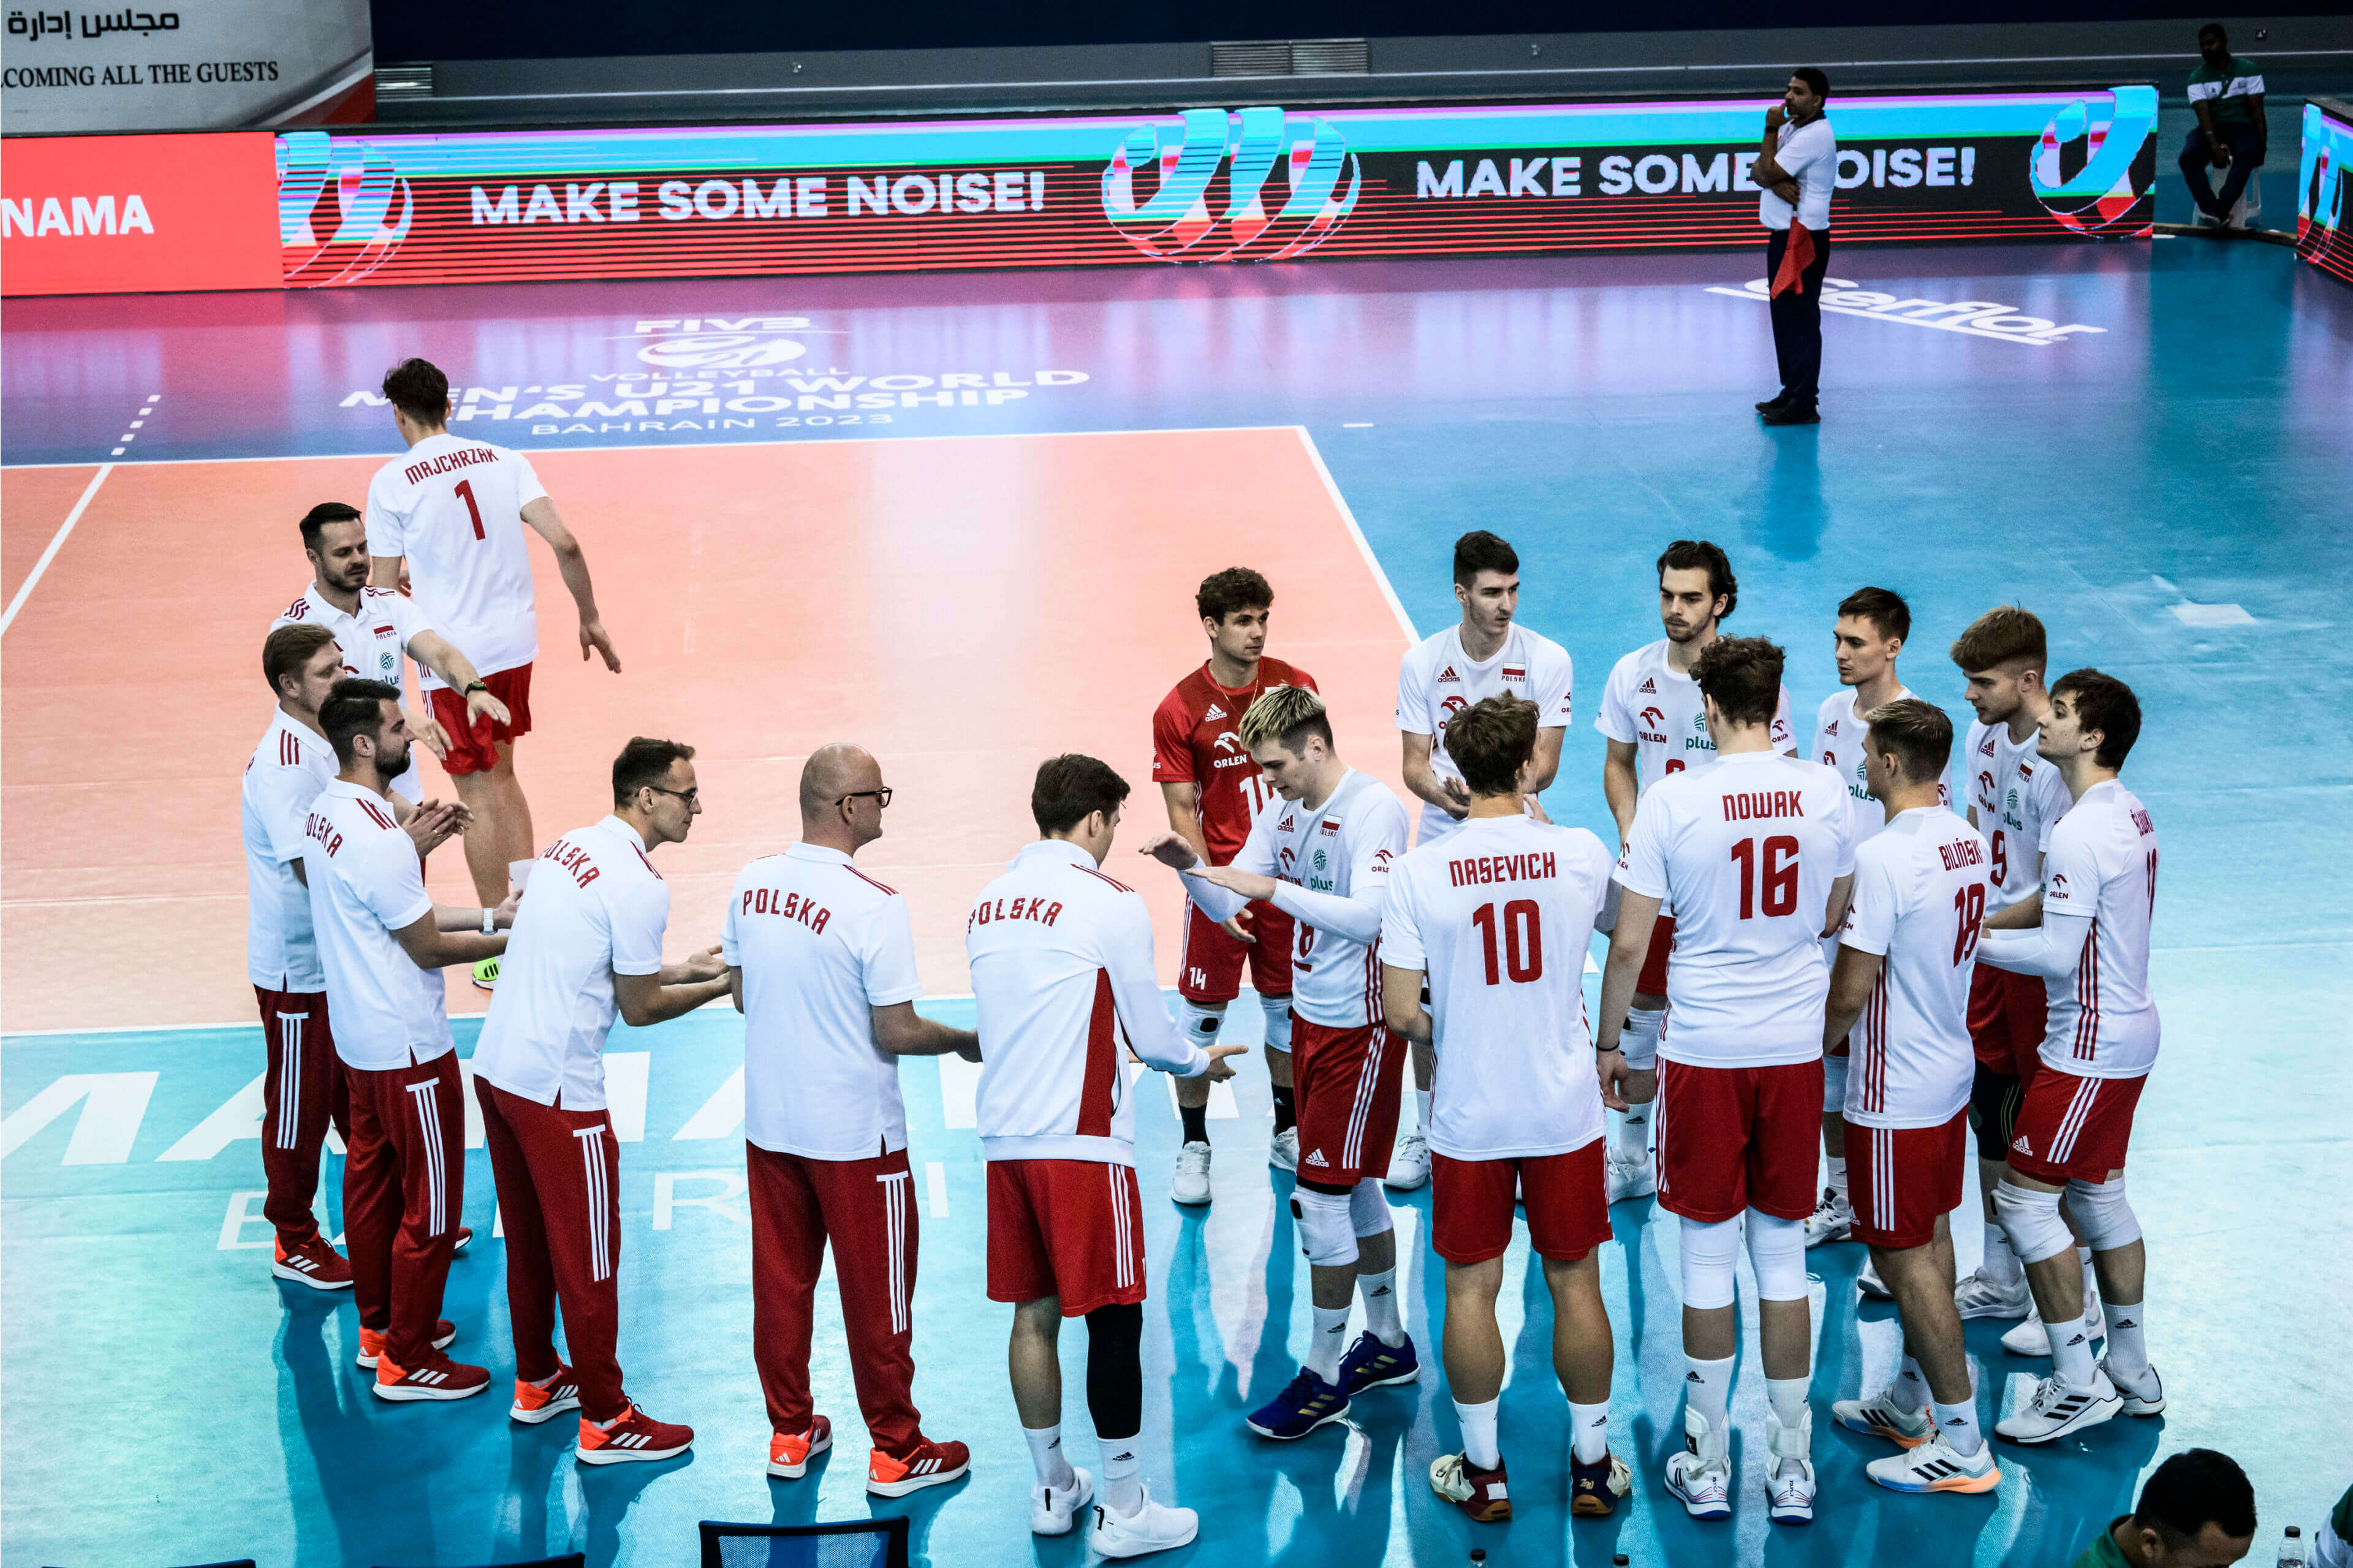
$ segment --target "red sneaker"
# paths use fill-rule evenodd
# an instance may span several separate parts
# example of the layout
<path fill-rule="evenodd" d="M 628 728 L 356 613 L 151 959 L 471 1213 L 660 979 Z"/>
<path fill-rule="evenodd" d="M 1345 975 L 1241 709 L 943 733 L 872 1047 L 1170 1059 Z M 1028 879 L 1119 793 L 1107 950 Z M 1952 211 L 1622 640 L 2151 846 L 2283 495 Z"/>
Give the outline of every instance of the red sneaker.
<path fill-rule="evenodd" d="M 437 1352 L 428 1360 L 405 1370 L 396 1365 L 387 1353 L 379 1355 L 373 1391 L 379 1398 L 397 1402 L 422 1401 L 450 1401 L 469 1397 L 483 1391 L 491 1382 L 487 1368 L 452 1362 Z"/>
<path fill-rule="evenodd" d="M 529 1425 L 542 1424 L 565 1411 L 579 1409 L 580 1402 L 576 1381 L 571 1369 L 560 1363 L 556 1373 L 543 1384 L 534 1384 L 517 1377 L 510 1414 L 512 1420 Z"/>
<path fill-rule="evenodd" d="M 575 1458 L 579 1463 L 591 1464 L 666 1460 L 686 1451 L 694 1439 L 691 1426 L 656 1421 L 631 1404 L 613 1421 L 600 1425 L 582 1415 Z"/>
<path fill-rule="evenodd" d="M 372 1369 L 377 1366 L 388 1338 L 387 1334 L 368 1330 L 364 1327 L 359 1330 L 360 1345 L 355 1360 L 359 1367 Z M 438 1320 L 432 1345 L 435 1351 L 446 1350 L 456 1339 L 456 1331 L 453 1324 L 446 1320 Z"/>
<path fill-rule="evenodd" d="M 784 1479 L 796 1479 L 804 1475 L 809 1460 L 830 1448 L 832 1438 L 829 1419 L 822 1415 L 812 1415 L 810 1429 L 800 1435 L 772 1433 L 767 1474 Z"/>
<path fill-rule="evenodd" d="M 351 1289 L 353 1280 L 347 1260 L 315 1233 L 309 1240 L 290 1250 L 281 1237 L 277 1239 L 272 1271 L 274 1278 L 298 1282 L 322 1290 Z"/>
<path fill-rule="evenodd" d="M 937 1443 L 924 1438 L 904 1455 L 893 1457 L 878 1448 L 871 1451 L 866 1489 L 874 1496 L 901 1497 L 928 1487 L 953 1482 L 965 1474 L 969 1464 L 969 1449 L 962 1442 Z"/>

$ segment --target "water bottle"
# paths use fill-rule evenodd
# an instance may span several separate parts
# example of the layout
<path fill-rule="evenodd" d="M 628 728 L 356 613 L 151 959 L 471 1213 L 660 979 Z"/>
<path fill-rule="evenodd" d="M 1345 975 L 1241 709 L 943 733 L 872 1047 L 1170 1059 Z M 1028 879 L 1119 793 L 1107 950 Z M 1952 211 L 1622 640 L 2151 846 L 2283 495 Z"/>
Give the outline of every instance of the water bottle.
<path fill-rule="evenodd" d="M 2298 1527 L 2292 1525 L 2285 1527 L 2279 1553 L 2276 1561 L 2277 1568 L 2306 1568 L 2307 1561 L 2306 1546 Z"/>

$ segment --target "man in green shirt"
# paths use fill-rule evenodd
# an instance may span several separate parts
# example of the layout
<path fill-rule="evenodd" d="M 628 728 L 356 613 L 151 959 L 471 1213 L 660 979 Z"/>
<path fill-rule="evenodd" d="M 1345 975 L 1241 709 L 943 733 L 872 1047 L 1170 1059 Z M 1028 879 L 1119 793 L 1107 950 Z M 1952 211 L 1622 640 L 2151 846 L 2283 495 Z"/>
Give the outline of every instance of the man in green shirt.
<path fill-rule="evenodd" d="M 2199 32 L 2200 64 L 2189 81 L 2188 95 L 2199 123 L 2187 139 L 2179 162 L 2192 196 L 2202 215 L 2215 223 L 2231 226 L 2230 215 L 2254 170 L 2263 163 L 2267 147 L 2263 79 L 2255 63 L 2232 54 L 2223 26 L 2210 23 Z M 2210 184 L 2209 167 L 2227 169 L 2220 193 Z"/>
<path fill-rule="evenodd" d="M 2076 1559 L 2073 1568 L 2224 1568 L 2242 1560 L 2249 1551 L 2256 1527 L 2253 1493 L 2245 1475 L 2233 1460 L 2214 1450 L 2195 1447 L 2168 1458 L 2148 1478 L 2134 1512 L 2117 1519 Z"/>

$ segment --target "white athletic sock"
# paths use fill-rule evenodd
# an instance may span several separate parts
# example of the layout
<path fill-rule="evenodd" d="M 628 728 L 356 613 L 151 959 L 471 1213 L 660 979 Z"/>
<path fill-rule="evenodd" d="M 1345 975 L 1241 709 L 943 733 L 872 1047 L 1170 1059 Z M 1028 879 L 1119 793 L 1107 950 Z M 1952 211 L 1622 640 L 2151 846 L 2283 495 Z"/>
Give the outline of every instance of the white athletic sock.
<path fill-rule="evenodd" d="M 1137 1438 L 1131 1437 L 1103 1444 L 1104 1501 L 1112 1510 L 1122 1515 L 1133 1514 L 1140 1509 L 1144 1500 Z"/>
<path fill-rule="evenodd" d="M 2022 1277 L 2022 1268 L 1998 1219 L 1988 1218 L 1984 1222 L 1984 1255 L 1979 1270 L 1989 1279 L 2004 1285 L 2013 1284 Z"/>
<path fill-rule="evenodd" d="M 1973 1398 L 1957 1405 L 1932 1404 L 1932 1414 L 1938 1434 L 1948 1446 L 1964 1458 L 1975 1455 L 1983 1447 L 1984 1439 L 1978 1423 L 1976 1405 Z"/>
<path fill-rule="evenodd" d="M 1481 1404 L 1472 1405 L 1455 1401 L 1454 1405 L 1463 1437 L 1466 1462 L 1472 1468 L 1491 1471 L 1500 1464 L 1497 1433 L 1500 1396 Z"/>
<path fill-rule="evenodd" d="M 2083 1389 L 2093 1385 L 2097 1372 L 2088 1331 L 2079 1321 L 2062 1324 L 2044 1324 L 2052 1347 L 2054 1373 L 2062 1384 L 2071 1388 Z"/>
<path fill-rule="evenodd" d="M 1766 1382 L 1769 1406 L 1785 1429 L 1795 1431 L 1807 1425 L 1810 1378 L 1774 1379 L 1768 1377 Z"/>
<path fill-rule="evenodd" d="M 1826 1156 L 1828 1170 L 1828 1184 L 1841 1201 L 1849 1197 L 1849 1188 L 1846 1159 L 1842 1156 Z"/>
<path fill-rule="evenodd" d="M 1314 1321 L 1313 1335 L 1308 1353 L 1303 1365 L 1327 1384 L 1337 1384 L 1340 1363 L 1345 1351 L 1345 1333 L 1350 1309 L 1345 1306 L 1331 1309 L 1315 1306 L 1311 1309 Z"/>
<path fill-rule="evenodd" d="M 1915 1359 L 1907 1354 L 1903 1359 L 1899 1372 L 1892 1385 L 1893 1395 L 1899 1405 L 1907 1412 L 1915 1412 L 1928 1407 L 1933 1402 L 1931 1394 Z"/>
<path fill-rule="evenodd" d="M 1075 1477 L 1062 1447 L 1060 1428 L 1058 1425 L 1038 1429 L 1023 1428 L 1033 1463 L 1033 1468 L 1039 1486 L 1067 1490 L 1074 1482 Z"/>
<path fill-rule="evenodd" d="M 2106 1356 L 2112 1369 L 2130 1374 L 2145 1372 L 2150 1365 L 2145 1342 L 2145 1302 L 2126 1304 L 2105 1300 L 2103 1305 L 2106 1342 Z"/>
<path fill-rule="evenodd" d="M 1608 1453 L 1608 1419 L 1609 1405 L 1606 1400 L 1599 1404 L 1581 1405 L 1572 1401 L 1568 1405 L 1572 1426 L 1572 1455 L 1577 1463 L 1588 1465 L 1599 1462 Z"/>
<path fill-rule="evenodd" d="M 1419 1129 L 1426 1137 L 1431 1122 L 1432 1090 L 1417 1089 L 1415 1095 L 1419 1118 Z"/>
<path fill-rule="evenodd" d="M 1404 1343 L 1407 1337 L 1402 1326 L 1396 1284 L 1396 1268 L 1392 1268 L 1378 1274 L 1357 1273 L 1357 1287 L 1365 1305 L 1368 1329 L 1385 1345 L 1395 1348 Z"/>
<path fill-rule="evenodd" d="M 1610 1121 L 1611 1135 L 1609 1152 L 1623 1160 L 1638 1161 L 1647 1155 L 1651 1127 L 1650 1104 L 1630 1105 L 1623 1113 L 1613 1113 Z"/>
<path fill-rule="evenodd" d="M 1684 1388 L 1687 1407 L 1698 1411 L 1710 1428 L 1723 1428 L 1728 1422 L 1728 1396 L 1736 1360 L 1731 1357 L 1710 1361 L 1686 1356 L 1687 1374 Z"/>

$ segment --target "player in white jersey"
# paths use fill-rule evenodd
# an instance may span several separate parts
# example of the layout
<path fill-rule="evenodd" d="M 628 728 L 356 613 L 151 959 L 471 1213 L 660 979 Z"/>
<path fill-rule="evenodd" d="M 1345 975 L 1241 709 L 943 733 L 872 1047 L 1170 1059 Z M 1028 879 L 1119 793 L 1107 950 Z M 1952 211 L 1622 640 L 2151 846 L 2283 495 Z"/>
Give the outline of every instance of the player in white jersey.
<path fill-rule="evenodd" d="M 1776 753 L 1769 734 L 1784 668 L 1781 649 L 1762 638 L 1719 637 L 1693 666 L 1719 751 L 1716 765 L 1662 780 L 1642 800 L 1617 872 L 1622 897 L 1604 973 L 1599 1047 L 1604 1087 L 1612 1093 L 1628 1071 L 1618 1041 L 1662 905 L 1677 911 L 1677 951 L 1670 967 L 1657 1115 L 1659 1205 L 1681 1217 L 1687 1450 L 1670 1458 L 1666 1485 L 1695 1519 L 1730 1517 L 1728 1397 L 1736 1333 L 1733 1290 L 1743 1226 L 1757 1281 L 1763 1366 L 1770 1411 L 1766 1482 L 1775 1521 L 1810 1521 L 1814 1492 L 1807 1395 L 1811 1340 L 1802 1226 L 1813 1205 L 1821 1095 L 1821 1032 L 1829 975 L 1820 937 L 1842 919 L 1853 866 L 1852 825 L 1842 784 L 1827 771 Z"/>
<path fill-rule="evenodd" d="M 1610 670 L 1595 723 L 1607 743 L 1602 782 L 1621 850 L 1630 833 L 1640 798 L 1662 778 L 1713 761 L 1716 752 L 1690 665 L 1718 637 L 1720 624 L 1736 606 L 1737 583 L 1724 552 L 1711 542 L 1678 540 L 1658 559 L 1659 606 L 1664 637 L 1623 656 Z M 1630 1072 L 1622 1090 L 1626 1109 L 1613 1115 L 1607 1164 L 1610 1203 L 1651 1194 L 1657 1190 L 1651 1149 L 1651 1106 L 1656 1097 L 1656 1048 L 1665 1008 L 1667 964 L 1674 942 L 1674 918 L 1669 910 L 1661 913 L 1620 1037 Z M 1781 689 L 1769 738 L 1774 750 L 1794 754 L 1788 691 Z"/>
<path fill-rule="evenodd" d="M 1604 1184 L 1602 1106 L 1582 1001 L 1586 952 L 1610 880 L 1611 858 L 1593 834 L 1528 816 L 1520 784 L 1534 758 L 1539 711 L 1523 699 L 1486 698 L 1452 717 L 1444 743 L 1471 793 L 1470 816 L 1456 833 L 1408 853 L 1390 876 L 1380 944 L 1385 1013 L 1397 1031 L 1431 1043 L 1439 1064 L 1433 1093 L 1432 1242 L 1446 1263 L 1447 1308 L 1441 1353 L 1464 1447 L 1432 1463 L 1432 1489 L 1480 1522 L 1507 1519 L 1512 1510 L 1496 1425 L 1506 1356 L 1494 1313 L 1518 1197 L 1554 1303 L 1554 1365 L 1570 1405 L 1572 1515 L 1608 1516 L 1630 1489 L 1630 1471 L 1608 1450 L 1608 1419 L 1613 1352 L 1597 1248 L 1611 1237 Z"/>
<path fill-rule="evenodd" d="M 1881 805 L 1870 796 L 1862 746 L 1864 713 L 1883 704 L 1914 696 L 1897 677 L 1896 663 L 1912 621 L 1905 600 L 1890 590 L 1865 586 L 1841 600 L 1833 629 L 1834 654 L 1841 691 L 1823 700 L 1813 741 L 1815 761 L 1838 771 L 1849 792 L 1858 841 L 1880 830 L 1884 819 Z M 1849 1237 L 1853 1223 L 1841 1114 L 1851 1056 L 1847 1041 L 1834 1041 L 1824 1055 L 1825 1086 L 1821 1139 L 1827 1165 L 1827 1184 L 1805 1227 L 1808 1247 Z M 1947 805 L 1953 799 L 1947 781 L 1939 780 L 1940 799 Z M 1834 959 L 1837 942 L 1831 938 L 1825 942 L 1825 962 Z M 1863 1287 L 1870 1291 L 1879 1282 L 1866 1269 Z"/>
<path fill-rule="evenodd" d="M 2037 927 L 1988 931 L 1979 948 L 1986 960 L 2045 978 L 2049 1019 L 2037 1075 L 2024 1095 L 1996 1204 L 2049 1334 L 2054 1367 L 2025 1409 L 1996 1425 L 1999 1435 L 2026 1443 L 2045 1443 L 2120 1413 L 2153 1416 L 2165 1407 L 2162 1385 L 2146 1351 L 2143 1236 L 2125 1194 L 2124 1171 L 2134 1109 L 2159 1048 L 2160 1023 L 2148 987 L 2149 940 L 2158 866 L 2158 845 L 2148 813 L 2117 776 L 2141 728 L 2139 703 L 2126 685 L 2094 669 L 2078 669 L 2052 684 L 2050 710 L 2040 726 L 2039 753 L 2058 765 L 2074 803 L 2050 834 Z M 2095 1364 L 2084 1313 L 2083 1278 L 2059 1205 L 2062 1193 L 2092 1253 L 2101 1297 L 2107 1352 Z"/>
<path fill-rule="evenodd" d="M 1864 710 L 1868 787 L 1883 810 L 1884 829 L 1858 845 L 1852 901 L 1833 971 L 1823 1040 L 1852 1037 L 1853 1057 L 1844 1105 L 1854 1176 L 1854 1231 L 1898 1304 L 1905 1352 L 1898 1375 L 1876 1395 L 1833 1404 L 1833 1417 L 1851 1429 L 1888 1437 L 1906 1451 L 1867 1466 L 1872 1480 L 1903 1492 L 1985 1492 L 2001 1478 L 1979 1426 L 1953 1290 L 1955 1268 L 1947 1213 L 1961 1202 L 1966 1163 L 1968 1103 L 1975 1062 L 1967 1022 L 1973 960 L 1987 904 L 1990 854 L 1981 835 L 1938 801 L 1937 783 L 1949 763 L 1953 725 L 1939 709 L 1914 698 Z"/>
<path fill-rule="evenodd" d="M 1434 843 L 1466 817 L 1470 798 L 1461 773 L 1441 744 L 1448 719 L 1472 702 L 1501 694 L 1535 701 L 1541 721 L 1528 799 L 1532 800 L 1555 779 L 1572 707 L 1573 666 L 1567 649 L 1518 624 L 1519 561 L 1511 544 L 1492 533 L 1475 530 L 1457 539 L 1453 557 L 1453 592 L 1462 612 L 1460 621 L 1409 648 L 1400 666 L 1396 719 L 1403 747 L 1402 777 L 1408 790 L 1422 801 L 1417 843 Z M 1386 1182 L 1397 1190 L 1416 1190 L 1429 1179 L 1428 1131 L 1432 1065 L 1428 1047 L 1415 1043 L 1410 1049 L 1416 1086 L 1417 1124 L 1398 1150 Z"/>
<path fill-rule="evenodd" d="M 831 1422 L 814 1409 L 808 1373 L 815 1292 L 830 1247 L 850 1366 L 871 1446 L 866 1486 L 876 1496 L 900 1496 L 961 1478 L 970 1466 L 966 1444 L 926 1439 L 913 1398 L 912 1309 L 920 1229 L 898 1069 L 901 1057 L 955 1054 L 978 1062 L 977 1035 L 920 1016 L 913 1004 L 922 997 L 907 900 L 856 868 L 856 852 L 881 837 L 892 793 L 874 757 L 857 747 L 834 743 L 812 752 L 799 780 L 801 840 L 744 867 L 729 901 L 723 947 L 737 1007 L 745 1016 L 744 1121 L 753 1240 L 754 1352 L 772 1429 L 766 1473 L 792 1480 L 832 1444 Z"/>
<path fill-rule="evenodd" d="M 462 651 L 430 627 L 407 595 L 367 584 L 372 563 L 361 511 L 343 502 L 325 502 L 312 508 L 298 525 L 313 582 L 272 621 L 270 630 L 292 624 L 316 624 L 329 629 L 343 650 L 344 674 L 404 687 L 403 657 L 406 653 L 462 699 L 469 719 L 504 723 L 510 716 Z M 404 708 L 411 731 L 439 757 L 447 756 L 450 739 L 438 721 L 416 708 Z M 422 774 L 413 758 L 410 770 L 392 784 L 395 795 L 412 806 L 422 799 Z"/>
<path fill-rule="evenodd" d="M 1241 850 L 1227 867 L 1204 866 L 1184 837 L 1164 832 L 1144 848 L 1181 873 L 1188 895 L 1214 921 L 1230 919 L 1251 900 L 1268 900 L 1293 920 L 1293 1077 L 1298 1110 L 1299 1160 L 1293 1207 L 1311 1273 L 1313 1338 L 1300 1373 L 1276 1396 L 1249 1415 L 1248 1425 L 1263 1436 L 1293 1440 L 1346 1415 L 1352 1394 L 1419 1378 L 1418 1358 L 1398 1310 L 1393 1222 L 1380 1179 L 1395 1138 L 1406 1041 L 1385 1027 L 1377 948 L 1388 877 L 1405 848 L 1405 810 L 1382 784 L 1348 767 L 1337 753 L 1323 699 L 1306 688 L 1283 687 L 1264 694 L 1244 713 L 1238 731 L 1275 796 L 1259 812 Z M 1345 1352 L 1342 1343 L 1353 1296 L 1362 1293 L 1368 1328 Z"/>
<path fill-rule="evenodd" d="M 981 894 L 968 916 L 966 940 L 983 1063 L 975 1115 L 988 1169 L 987 1296 L 1016 1304 L 1008 1357 L 1015 1402 L 1037 1475 L 1030 1518 L 1033 1533 L 1067 1534 L 1095 1479 L 1070 1465 L 1060 1445 L 1061 1378 L 1057 1342 L 1063 1317 L 1085 1316 L 1089 1330 L 1088 1402 L 1103 1453 L 1103 1491 L 1088 1545 L 1114 1559 L 1185 1545 L 1198 1531 L 1196 1510 L 1155 1503 L 1139 1473 L 1143 1381 L 1140 1354 L 1145 1282 L 1142 1209 L 1134 1173 L 1134 1105 L 1124 1064 L 1127 1053 L 1171 1074 L 1226 1079 L 1241 1045 L 1197 1046 L 1175 1026 L 1157 986 L 1149 909 L 1140 895 L 1103 873 L 1130 787 L 1099 759 L 1067 753 L 1040 764 L 1030 804 L 1039 834 Z"/>
<path fill-rule="evenodd" d="M 479 1394 L 490 1382 L 486 1369 L 452 1362 L 441 1352 L 455 1332 L 438 1315 L 449 1263 L 459 1242 L 464 1173 L 463 1090 L 443 1002 L 442 967 L 501 952 L 516 901 L 478 910 L 437 906 L 426 892 L 417 845 L 394 820 L 385 791 L 410 761 L 411 740 L 393 686 L 349 679 L 335 687 L 321 709 L 321 726 L 338 760 L 338 775 L 315 799 L 305 820 L 304 875 L 352 1116 L 343 1184 L 346 1237 L 359 1315 L 360 1365 L 374 1368 L 375 1395 L 390 1401 L 449 1400 Z"/>
<path fill-rule="evenodd" d="M 2021 607 L 2005 605 L 1978 616 L 1952 645 L 1951 657 L 1967 679 L 1967 697 L 1977 715 L 1952 777 L 1970 821 L 1990 844 L 1988 929 L 2002 929 L 2001 912 L 2039 898 L 2042 845 L 2072 802 L 2057 768 L 2036 752 L 2039 727 L 2051 704 L 2046 686 L 2047 637 L 2042 621 Z M 2032 1078 L 2048 1020 L 2042 977 L 1998 968 L 1981 956 L 1972 972 L 1969 1024 L 1976 1060 L 1971 1102 L 1982 1200 L 1983 1262 L 1955 1291 L 1961 1317 L 2023 1318 L 2031 1313 L 2031 1300 L 2020 1265 L 1999 1222 L 1994 1205 L 2024 1087 Z"/>
<path fill-rule="evenodd" d="M 581 657 L 595 649 L 615 673 L 621 666 L 599 617 L 584 552 L 561 519 L 527 458 L 513 451 L 449 434 L 449 384 L 427 361 L 411 358 L 387 374 L 382 385 L 408 452 L 381 468 L 369 485 L 365 523 L 375 587 L 397 589 L 404 561 L 425 623 L 468 653 L 508 717 L 477 719 L 465 700 L 427 668 L 419 686 L 451 742 L 443 764 L 475 818 L 465 846 L 477 894 L 489 903 L 504 896 L 512 866 L 531 862 L 536 854 L 528 804 L 514 772 L 513 742 L 532 728 L 531 670 L 538 650 L 534 593 L 525 527 L 540 534 L 555 555 L 560 574 L 578 609 Z M 477 971 L 477 984 L 495 983 L 495 966 Z"/>
<path fill-rule="evenodd" d="M 661 962 L 670 890 L 648 857 L 661 845 L 684 841 L 702 808 L 689 745 L 639 737 L 628 742 L 612 766 L 613 811 L 599 821 L 557 837 L 533 866 L 471 1062 L 507 1245 L 507 1292 L 517 1367 L 511 1418 L 532 1426 L 578 1410 L 576 1459 L 585 1465 L 670 1459 L 692 1445 L 692 1428 L 653 1419 L 626 1394 L 617 1357 L 618 1142 L 608 1112 L 601 1051 L 617 1014 L 634 1029 L 670 1020 L 728 993 L 727 975 L 715 947 L 670 966 Z M 559 1301 L 570 1365 L 558 1356 L 553 1339 Z"/>

